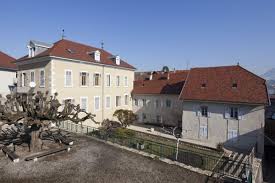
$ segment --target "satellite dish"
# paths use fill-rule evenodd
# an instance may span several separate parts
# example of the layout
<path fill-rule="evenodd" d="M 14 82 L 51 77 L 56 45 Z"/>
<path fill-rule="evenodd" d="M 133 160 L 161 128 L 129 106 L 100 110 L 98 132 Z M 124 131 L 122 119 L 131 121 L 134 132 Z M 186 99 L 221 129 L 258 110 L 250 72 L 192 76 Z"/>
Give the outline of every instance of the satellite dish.
<path fill-rule="evenodd" d="M 34 82 L 30 82 L 29 86 L 32 88 L 34 88 L 36 85 L 36 83 Z"/>

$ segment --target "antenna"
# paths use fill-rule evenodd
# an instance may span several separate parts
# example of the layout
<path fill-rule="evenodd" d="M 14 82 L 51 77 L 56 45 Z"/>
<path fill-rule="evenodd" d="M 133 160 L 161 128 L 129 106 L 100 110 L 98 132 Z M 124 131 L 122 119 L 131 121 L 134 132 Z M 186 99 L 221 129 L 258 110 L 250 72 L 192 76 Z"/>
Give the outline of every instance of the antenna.
<path fill-rule="evenodd" d="M 65 37 L 65 31 L 66 30 L 62 29 L 62 35 L 61 39 L 64 39 Z"/>
<path fill-rule="evenodd" d="M 103 51 L 104 47 L 104 43 L 102 39 L 101 44 L 101 48 Z"/>

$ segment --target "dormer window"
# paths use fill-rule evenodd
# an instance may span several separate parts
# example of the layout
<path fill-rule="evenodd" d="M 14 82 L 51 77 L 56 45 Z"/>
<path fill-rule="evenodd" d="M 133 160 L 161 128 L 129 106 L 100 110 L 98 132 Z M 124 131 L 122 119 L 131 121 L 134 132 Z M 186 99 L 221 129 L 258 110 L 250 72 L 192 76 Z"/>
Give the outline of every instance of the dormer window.
<path fill-rule="evenodd" d="M 98 62 L 100 62 L 100 54 L 101 54 L 99 50 L 96 50 L 94 53 L 94 60 Z"/>
<path fill-rule="evenodd" d="M 232 88 L 237 88 L 237 83 L 233 83 L 232 86 Z"/>
<path fill-rule="evenodd" d="M 66 49 L 69 53 L 73 54 L 74 52 L 74 51 L 70 49 Z"/>
<path fill-rule="evenodd" d="M 206 87 L 206 83 L 202 83 L 201 86 L 201 88 L 205 88 Z"/>
<path fill-rule="evenodd" d="M 115 61 L 116 65 L 120 65 L 120 56 L 116 55 L 115 57 Z"/>

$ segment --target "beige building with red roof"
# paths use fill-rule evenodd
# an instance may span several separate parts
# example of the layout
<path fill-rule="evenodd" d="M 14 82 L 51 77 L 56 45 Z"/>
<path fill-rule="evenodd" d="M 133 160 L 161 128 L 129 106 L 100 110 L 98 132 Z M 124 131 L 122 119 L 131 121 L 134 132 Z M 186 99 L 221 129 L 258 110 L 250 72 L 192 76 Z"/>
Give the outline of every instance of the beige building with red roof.
<path fill-rule="evenodd" d="M 154 72 L 150 72 L 140 73 L 136 74 L 136 80 L 134 83 L 134 88 L 132 92 L 133 98 L 133 111 L 138 115 L 140 123 L 145 123 L 162 125 L 169 126 L 181 126 L 181 123 L 183 102 L 178 99 L 183 86 L 188 74 L 188 71 L 182 70 L 177 71 L 163 72 L 162 71 Z"/>
<path fill-rule="evenodd" d="M 264 137 L 265 115 L 265 106 L 269 105 L 268 95 L 265 80 L 238 65 L 236 66 L 213 67 L 203 68 L 192 68 L 189 73 L 180 95 L 180 100 L 183 101 L 182 128 L 182 138 L 202 142 L 213 147 L 222 142 L 226 148 L 236 151 L 247 153 L 255 146 L 259 156 L 263 155 L 264 149 Z"/>
<path fill-rule="evenodd" d="M 96 115 L 95 120 L 100 122 L 107 118 L 112 119 L 114 111 L 121 108 L 126 109 L 132 109 L 132 104 L 130 95 L 133 88 L 134 72 L 135 68 L 120 58 L 120 56 L 112 54 L 103 49 L 93 47 L 68 40 L 63 39 L 53 44 L 49 44 L 36 41 L 30 41 L 28 45 L 29 50 L 29 54 L 17 60 L 18 69 L 18 92 L 26 92 L 30 90 L 30 86 L 34 87 L 34 91 L 49 91 L 52 95 L 57 91 L 58 97 L 61 101 L 68 100 L 80 105 L 81 108 Z M 86 125 L 93 125 L 87 121 Z"/>
<path fill-rule="evenodd" d="M 16 78 L 16 72 L 17 68 L 15 63 L 13 63 L 16 59 L 0 51 L 0 76 L 1 80 L 0 89 L 0 94 L 4 96 L 11 93 L 15 88 Z"/>

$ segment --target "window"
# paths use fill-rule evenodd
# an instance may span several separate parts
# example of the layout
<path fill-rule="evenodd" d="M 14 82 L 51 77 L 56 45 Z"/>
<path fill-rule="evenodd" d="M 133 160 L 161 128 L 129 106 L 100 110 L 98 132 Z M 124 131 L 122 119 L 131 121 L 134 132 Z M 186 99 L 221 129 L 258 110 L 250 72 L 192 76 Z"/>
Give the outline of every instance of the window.
<path fill-rule="evenodd" d="M 237 88 L 237 83 L 233 83 L 232 86 L 232 88 Z"/>
<path fill-rule="evenodd" d="M 94 86 L 100 86 L 100 74 L 99 73 L 95 73 L 94 76 Z"/>
<path fill-rule="evenodd" d="M 22 84 L 23 88 L 25 86 L 27 86 L 27 74 L 26 73 L 22 73 Z"/>
<path fill-rule="evenodd" d="M 86 72 L 80 72 L 80 85 L 83 86 L 88 86 L 88 77 L 90 75 Z"/>
<path fill-rule="evenodd" d="M 80 97 L 80 109 L 81 109 L 87 112 L 88 110 L 88 97 Z"/>
<path fill-rule="evenodd" d="M 201 106 L 201 115 L 204 117 L 208 117 L 208 107 L 206 106 Z"/>
<path fill-rule="evenodd" d="M 106 108 L 111 108 L 111 97 L 110 96 L 106 96 L 105 105 Z"/>
<path fill-rule="evenodd" d="M 128 87 L 128 77 L 126 75 L 124 78 L 124 86 L 127 87 Z"/>
<path fill-rule="evenodd" d="M 144 113 L 142 113 L 142 121 L 145 121 L 146 119 L 146 114 Z"/>
<path fill-rule="evenodd" d="M 134 105 L 137 106 L 138 106 L 138 99 L 134 99 Z"/>
<path fill-rule="evenodd" d="M 100 97 L 99 96 L 95 96 L 94 99 L 94 107 L 95 111 L 101 110 L 100 109 Z"/>
<path fill-rule="evenodd" d="M 169 108 L 171 107 L 171 100 L 166 100 L 166 107 Z"/>
<path fill-rule="evenodd" d="M 126 93 L 124 96 L 125 97 L 124 102 L 125 105 L 128 105 L 129 97 Z"/>
<path fill-rule="evenodd" d="M 156 118 L 156 122 L 158 123 L 162 123 L 162 117 L 159 115 L 157 115 Z"/>
<path fill-rule="evenodd" d="M 208 129 L 206 125 L 202 125 L 200 126 L 200 130 L 199 134 L 200 132 L 200 137 L 208 138 L 207 137 L 208 133 Z"/>
<path fill-rule="evenodd" d="M 35 82 L 35 71 L 31 71 L 30 74 L 30 82 Z"/>
<path fill-rule="evenodd" d="M 106 86 L 109 87 L 111 86 L 111 76 L 112 75 L 108 74 L 106 76 Z"/>
<path fill-rule="evenodd" d="M 116 86 L 120 86 L 120 76 L 116 76 Z"/>
<path fill-rule="evenodd" d="M 159 100 L 156 100 L 155 103 L 156 108 L 159 108 L 160 105 Z"/>
<path fill-rule="evenodd" d="M 142 99 L 142 106 L 146 106 L 146 99 Z"/>
<path fill-rule="evenodd" d="M 65 87 L 72 87 L 72 71 L 70 70 L 66 70 L 65 73 Z"/>
<path fill-rule="evenodd" d="M 122 106 L 121 105 L 121 96 L 116 96 L 116 107 Z"/>
<path fill-rule="evenodd" d="M 234 119 L 238 119 L 239 118 L 238 109 L 239 108 L 234 107 L 230 107 L 230 118 Z"/>
<path fill-rule="evenodd" d="M 237 139 L 238 134 L 237 130 L 228 130 L 228 140 L 236 141 Z"/>
<path fill-rule="evenodd" d="M 201 86 L 201 88 L 205 88 L 206 87 L 206 83 L 202 83 Z"/>
<path fill-rule="evenodd" d="M 44 70 L 40 70 L 40 87 L 45 87 L 45 71 Z"/>
<path fill-rule="evenodd" d="M 23 76 L 22 75 L 24 74 L 20 73 L 19 76 L 19 86 L 22 87 L 22 80 Z"/>

